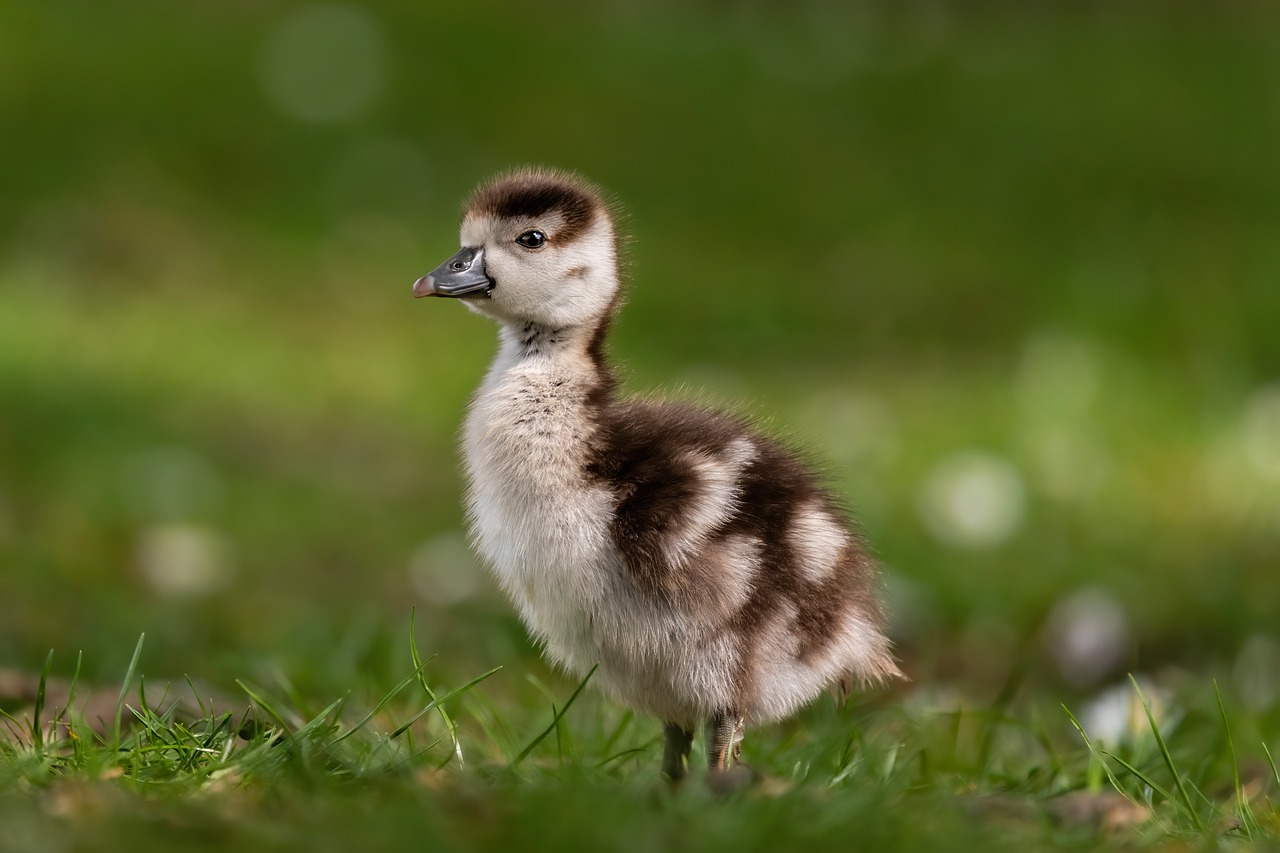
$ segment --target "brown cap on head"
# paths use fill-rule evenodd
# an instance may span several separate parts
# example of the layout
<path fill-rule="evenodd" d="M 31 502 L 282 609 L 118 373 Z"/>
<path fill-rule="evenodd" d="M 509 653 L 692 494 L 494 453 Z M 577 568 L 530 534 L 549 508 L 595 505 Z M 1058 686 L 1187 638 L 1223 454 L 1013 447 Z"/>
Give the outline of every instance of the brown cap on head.
<path fill-rule="evenodd" d="M 466 214 L 477 214 L 506 219 L 535 218 L 553 212 L 558 213 L 563 218 L 563 225 L 557 238 L 567 243 L 592 226 L 597 215 L 608 215 L 608 208 L 600 193 L 593 185 L 571 173 L 537 167 L 524 167 L 500 175 L 481 186 L 471 197 L 466 206 Z"/>

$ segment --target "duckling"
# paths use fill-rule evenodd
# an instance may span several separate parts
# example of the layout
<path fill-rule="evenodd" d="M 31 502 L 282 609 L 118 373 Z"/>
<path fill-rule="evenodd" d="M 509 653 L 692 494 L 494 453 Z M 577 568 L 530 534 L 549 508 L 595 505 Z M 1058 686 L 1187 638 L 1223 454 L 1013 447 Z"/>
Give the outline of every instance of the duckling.
<path fill-rule="evenodd" d="M 725 774 L 737 765 L 745 727 L 784 719 L 825 690 L 900 677 L 885 634 L 874 561 L 819 477 L 784 446 L 738 417 L 691 404 L 624 397 L 606 355 L 605 342 L 622 297 L 615 216 L 600 189 L 572 173 L 523 167 L 480 185 L 464 208 L 458 252 L 413 284 L 414 297 L 450 297 L 498 324 L 499 351 L 469 405 L 462 433 L 468 522 L 476 548 L 550 661 L 580 679 L 595 669 L 592 685 L 623 705 L 658 718 L 664 725 L 663 773 L 674 782 L 686 775 L 694 731 L 703 724 L 711 773 Z"/>

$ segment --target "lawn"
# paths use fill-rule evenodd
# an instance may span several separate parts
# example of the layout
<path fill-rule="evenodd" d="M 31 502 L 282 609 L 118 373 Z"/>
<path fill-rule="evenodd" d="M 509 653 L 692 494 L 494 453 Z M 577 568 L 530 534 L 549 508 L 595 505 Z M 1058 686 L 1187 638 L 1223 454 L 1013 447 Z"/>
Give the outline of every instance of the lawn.
<path fill-rule="evenodd" d="M 1260 4 L 910 4 L 596 4 L 537 9 L 496 4 L 17 4 L 0 2 L 0 750 L 0 849 L 396 847 L 926 847 L 1002 849 L 1277 845 L 1280 835 L 1280 383 L 1280 100 L 1276 10 Z M 894 641 L 910 684 L 815 705 L 787 724 L 748 733 L 744 757 L 761 778 L 750 791 L 718 798 L 698 778 L 672 792 L 658 780 L 661 729 L 549 670 L 465 543 L 455 440 L 462 411 L 493 350 L 493 329 L 455 305 L 411 300 L 410 283 L 454 250 L 460 200 L 483 176 L 526 161 L 575 168 L 608 188 L 627 211 L 629 298 L 611 345 L 632 391 L 662 390 L 744 410 L 811 454 L 850 503 L 883 565 Z"/>

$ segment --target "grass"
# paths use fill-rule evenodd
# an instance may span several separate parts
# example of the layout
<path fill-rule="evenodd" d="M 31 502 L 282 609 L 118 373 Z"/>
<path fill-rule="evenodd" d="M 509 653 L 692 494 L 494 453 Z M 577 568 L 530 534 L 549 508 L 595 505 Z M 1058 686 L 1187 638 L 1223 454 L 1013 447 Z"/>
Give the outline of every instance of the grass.
<path fill-rule="evenodd" d="M 277 54 L 311 4 L 67 3 L 7 5 L 0 54 L 0 713 L 0 850 L 441 847 L 1037 849 L 1275 847 L 1280 733 L 1280 527 L 1280 287 L 1276 6 L 1258 3 L 1204 10 L 1188 4 L 714 3 L 576 4 L 515 14 L 500 3 L 377 2 L 312 53 Z M 657 782 L 660 729 L 551 674 L 464 544 L 454 439 L 461 412 L 493 349 L 492 329 L 462 311 L 410 301 L 407 283 L 454 250 L 457 203 L 480 177 L 528 160 L 576 168 L 610 188 L 628 211 L 630 297 L 611 343 L 635 390 L 660 388 L 739 404 L 811 449 L 852 504 L 886 571 L 894 642 L 913 683 L 840 711 L 822 702 L 779 727 L 749 733 L 745 754 L 766 780 L 740 797 L 716 800 L 698 780 L 673 793 Z M 363 110 L 325 124 L 298 113 L 267 78 L 291 63 L 294 87 L 366 61 L 383 81 Z"/>
<path fill-rule="evenodd" d="M 300 694 L 286 682 L 264 688 L 241 681 L 239 698 L 199 699 L 200 692 L 149 694 L 136 667 L 144 643 L 140 639 L 115 705 L 123 727 L 84 718 L 71 697 L 64 706 L 47 705 L 47 666 L 29 715 L 7 717 L 8 738 L 0 741 L 0 846 L 7 851 L 93 847 L 95 838 L 128 838 L 130 849 L 161 849 L 177 842 L 200 849 L 292 849 L 395 848 L 414 837 L 446 849 L 498 849 L 516 842 L 536 850 L 602 843 L 614 849 L 770 849 L 784 843 L 845 850 L 851 837 L 892 849 L 1018 849 L 1049 844 L 1081 850 L 1280 844 L 1280 779 L 1265 741 L 1236 739 L 1278 716 L 1276 707 L 1253 715 L 1232 708 L 1218 689 L 1194 685 L 1156 711 L 1138 680 L 1131 687 L 1145 717 L 1115 744 L 1098 744 L 1070 710 L 1054 710 L 1024 699 L 989 708 L 946 707 L 870 698 L 866 707 L 842 708 L 819 702 L 796 723 L 749 733 L 744 757 L 762 778 L 753 788 L 729 796 L 711 794 L 699 773 L 675 790 L 659 779 L 660 739 L 657 725 L 601 701 L 581 684 L 542 686 L 502 699 L 486 694 L 496 669 L 449 688 L 431 684 L 431 664 L 409 643 L 410 672 L 378 694 L 370 683 L 332 699 Z"/>

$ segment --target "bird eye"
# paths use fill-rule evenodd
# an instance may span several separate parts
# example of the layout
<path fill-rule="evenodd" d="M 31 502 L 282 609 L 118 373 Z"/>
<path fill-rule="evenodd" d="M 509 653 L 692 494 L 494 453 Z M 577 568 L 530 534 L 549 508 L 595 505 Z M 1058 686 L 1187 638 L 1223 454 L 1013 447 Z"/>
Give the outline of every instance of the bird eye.
<path fill-rule="evenodd" d="M 523 233 L 517 238 L 516 242 L 523 247 L 530 249 L 536 249 L 542 247 L 547 240 L 543 232 L 536 230 L 532 230 Z"/>

